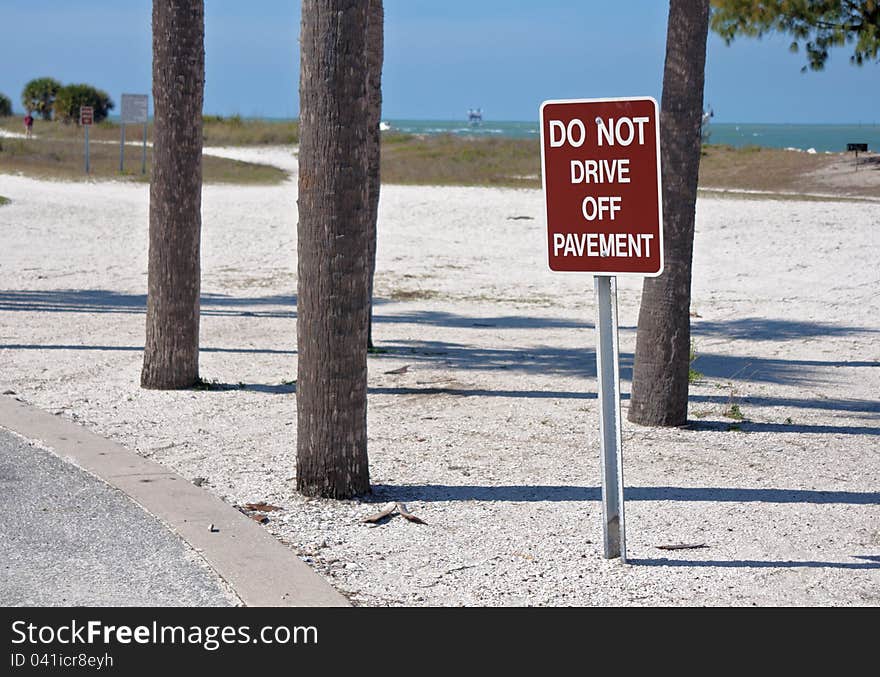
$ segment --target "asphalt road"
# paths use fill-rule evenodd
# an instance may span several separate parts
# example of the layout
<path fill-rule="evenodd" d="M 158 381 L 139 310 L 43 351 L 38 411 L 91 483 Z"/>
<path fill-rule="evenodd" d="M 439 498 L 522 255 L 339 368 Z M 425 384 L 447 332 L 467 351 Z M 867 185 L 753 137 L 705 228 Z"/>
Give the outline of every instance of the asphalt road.
<path fill-rule="evenodd" d="M 185 543 L 123 494 L 69 463 L 0 429 L 0 606 L 230 606 L 238 603 L 217 575 Z"/>

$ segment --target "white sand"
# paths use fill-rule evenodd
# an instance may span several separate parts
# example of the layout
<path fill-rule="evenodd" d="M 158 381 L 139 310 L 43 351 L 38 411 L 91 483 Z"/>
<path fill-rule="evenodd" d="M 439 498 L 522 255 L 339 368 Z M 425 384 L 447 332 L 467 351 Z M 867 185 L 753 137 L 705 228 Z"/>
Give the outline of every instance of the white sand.
<path fill-rule="evenodd" d="M 0 390 L 64 415 L 192 478 L 207 477 L 206 486 L 233 504 L 263 499 L 286 508 L 266 526 L 359 604 L 500 605 L 523 604 L 768 604 L 877 605 L 880 601 L 880 309 L 877 204 L 713 199 L 699 201 L 694 270 L 694 330 L 702 383 L 692 388 L 690 430 L 624 427 L 629 567 L 602 558 L 599 504 L 592 281 L 586 276 L 551 274 L 545 267 L 541 193 L 533 190 L 385 186 L 381 201 L 375 338 L 389 353 L 370 357 L 370 461 L 375 493 L 368 503 L 303 499 L 295 494 L 295 394 L 284 382 L 295 378 L 295 182 L 273 187 L 207 186 L 204 191 L 202 377 L 244 388 L 203 392 L 152 392 L 138 388 L 144 327 L 148 188 L 116 183 L 53 183 L 0 175 L 0 192 L 14 201 L 0 210 Z M 621 279 L 620 308 L 624 379 L 629 379 L 640 282 Z M 381 527 L 365 526 L 360 519 L 391 499 L 402 500 L 429 524 L 421 526 L 396 518 Z M 736 401 L 747 419 L 736 432 L 722 412 Z M 275 154 L 293 170 L 291 149 L 262 149 L 263 159 Z M 706 543 L 707 549 L 664 551 L 657 544 Z M 384 373 L 410 364 L 403 376 Z"/>

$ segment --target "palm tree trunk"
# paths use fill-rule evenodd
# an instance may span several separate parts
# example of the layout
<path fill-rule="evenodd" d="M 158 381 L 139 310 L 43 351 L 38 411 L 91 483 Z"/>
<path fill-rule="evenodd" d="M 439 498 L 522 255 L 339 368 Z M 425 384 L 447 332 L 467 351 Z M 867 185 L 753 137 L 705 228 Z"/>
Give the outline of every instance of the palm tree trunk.
<path fill-rule="evenodd" d="M 646 278 L 643 286 L 633 373 L 632 396 L 628 417 L 630 421 L 644 425 L 673 426 L 684 424 L 687 419 L 690 324 L 691 275 L 696 195 L 701 147 L 701 128 L 709 0 L 670 0 L 660 124 L 664 229 L 664 273 L 656 278 Z"/>
<path fill-rule="evenodd" d="M 368 108 L 366 56 L 367 0 L 303 0 L 302 11 L 300 98 L 298 269 L 297 489 L 306 495 L 345 498 L 370 491 L 367 454 L 367 330 L 369 311 L 368 256 L 370 249 L 368 221 Z"/>
<path fill-rule="evenodd" d="M 144 388 L 169 389 L 190 387 L 198 381 L 198 365 L 202 156 L 202 112 L 204 85 L 204 0 L 153 0 L 153 58 L 154 140 L 152 174 L 150 189 L 148 290 L 145 345 L 141 384 Z"/>
<path fill-rule="evenodd" d="M 381 80 L 384 55 L 384 15 L 383 0 L 369 0 L 367 43 L 367 59 L 368 135 L 368 206 L 369 248 L 368 253 L 370 310 L 368 321 L 368 349 L 373 349 L 372 322 L 372 302 L 376 257 L 378 208 L 380 193 L 381 138 L 379 126 L 381 120 L 382 98 Z"/>

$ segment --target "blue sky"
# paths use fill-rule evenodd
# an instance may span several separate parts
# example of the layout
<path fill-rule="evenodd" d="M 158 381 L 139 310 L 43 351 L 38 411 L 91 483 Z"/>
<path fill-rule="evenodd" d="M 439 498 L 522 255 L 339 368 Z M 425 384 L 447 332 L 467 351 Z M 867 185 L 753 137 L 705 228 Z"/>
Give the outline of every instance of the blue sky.
<path fill-rule="evenodd" d="M 459 119 L 472 107 L 481 107 L 487 120 L 535 120 L 543 99 L 633 95 L 661 96 L 667 0 L 633 0 L 628 2 L 535 0 L 386 0 L 386 44 L 383 117 L 389 119 Z M 17 104 L 23 84 L 32 77 L 50 75 L 64 82 L 87 82 L 105 89 L 117 103 L 122 92 L 149 93 L 151 69 L 150 0 L 2 0 L 0 7 L 0 90 Z M 717 122 L 784 122 L 817 123 L 880 122 L 880 64 L 850 66 L 846 49 L 836 50 L 825 72 L 801 74 L 802 55 L 788 53 L 789 38 L 739 39 L 730 48 L 714 35 L 709 38 L 706 101 L 714 108 Z M 206 0 L 206 113 L 290 118 L 298 113 L 298 43 L 300 7 L 299 0 Z"/>

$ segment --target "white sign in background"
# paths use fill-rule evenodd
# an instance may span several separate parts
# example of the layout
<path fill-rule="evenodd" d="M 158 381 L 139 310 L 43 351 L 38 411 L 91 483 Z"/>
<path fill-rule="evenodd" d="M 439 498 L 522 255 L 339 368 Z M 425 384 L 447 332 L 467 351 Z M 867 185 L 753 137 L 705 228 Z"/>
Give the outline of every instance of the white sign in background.
<path fill-rule="evenodd" d="M 123 124 L 143 123 L 147 122 L 148 112 L 148 95 L 144 94 L 121 94 L 121 120 Z"/>

